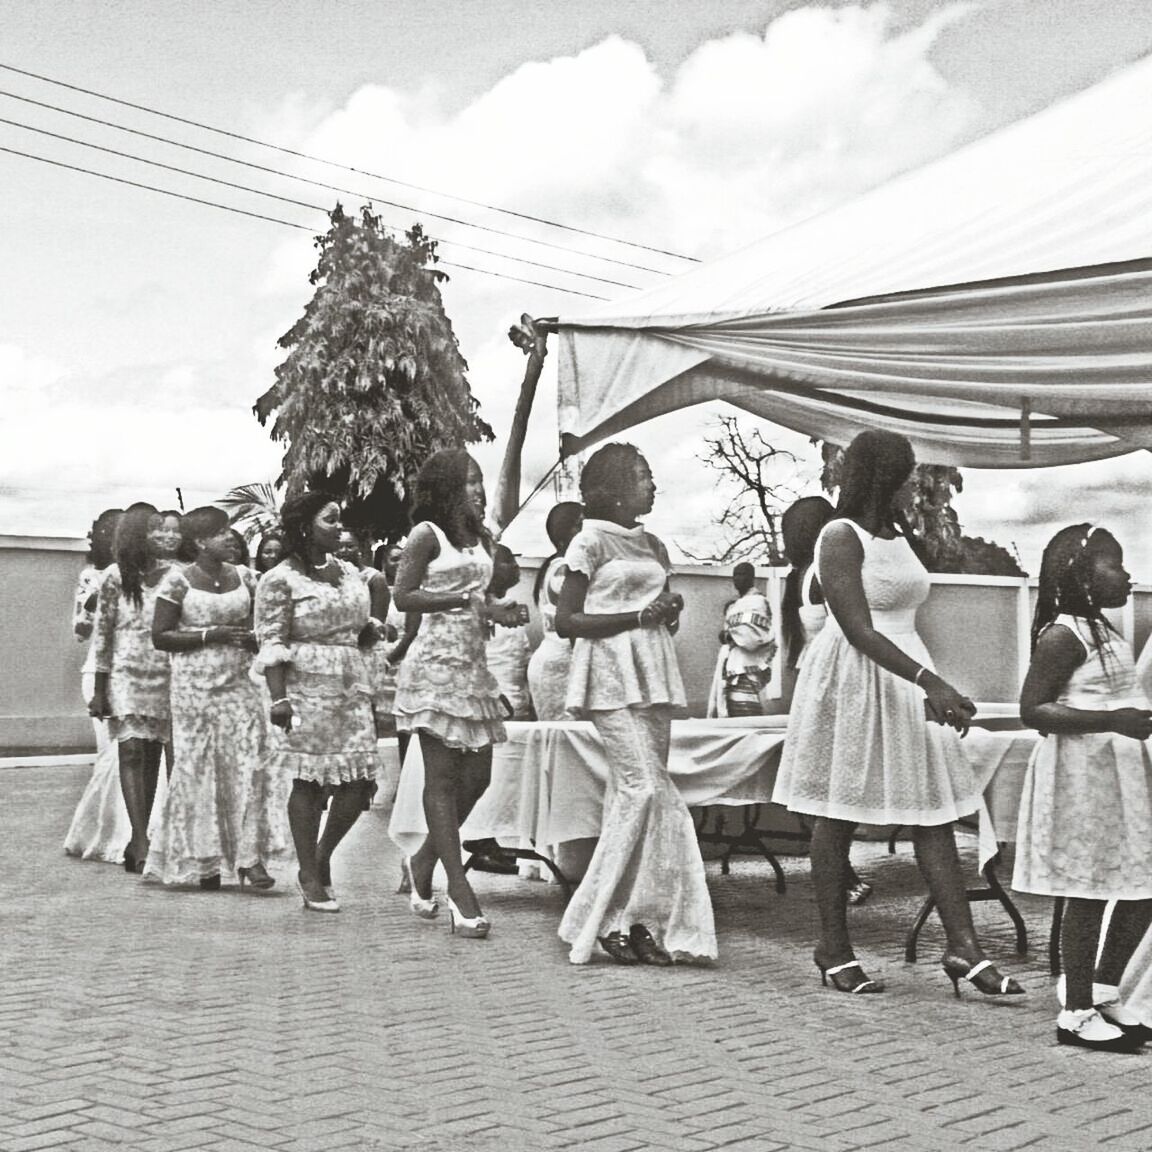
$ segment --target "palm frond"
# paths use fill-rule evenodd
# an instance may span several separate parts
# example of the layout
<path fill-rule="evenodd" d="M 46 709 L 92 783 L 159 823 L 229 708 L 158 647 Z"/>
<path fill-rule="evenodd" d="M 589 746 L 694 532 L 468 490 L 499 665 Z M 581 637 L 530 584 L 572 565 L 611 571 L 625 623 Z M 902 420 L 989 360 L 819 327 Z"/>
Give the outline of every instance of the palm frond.
<path fill-rule="evenodd" d="M 232 524 L 250 541 L 279 526 L 281 501 L 274 485 L 268 482 L 256 482 L 235 487 L 218 500 L 218 504 L 228 512 Z"/>

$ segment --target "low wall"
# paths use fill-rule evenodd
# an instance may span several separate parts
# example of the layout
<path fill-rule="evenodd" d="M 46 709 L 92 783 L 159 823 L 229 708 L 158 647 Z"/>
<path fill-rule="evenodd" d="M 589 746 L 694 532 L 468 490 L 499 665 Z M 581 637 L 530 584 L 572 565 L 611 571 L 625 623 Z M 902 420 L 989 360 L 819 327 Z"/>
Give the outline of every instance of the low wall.
<path fill-rule="evenodd" d="M 92 746 L 92 732 L 78 686 L 85 649 L 72 638 L 71 615 L 75 584 L 84 561 L 85 544 L 80 540 L 0 536 L 0 741 L 0 756 L 31 750 L 80 750 Z M 1028 659 L 1030 622 L 1035 582 L 1012 578 L 936 575 L 929 599 L 919 613 L 918 626 L 943 675 L 976 700 L 1005 702 L 1017 699 Z M 717 655 L 724 605 L 734 596 L 728 569 L 696 565 L 677 566 L 670 583 L 686 602 L 676 646 L 691 714 L 703 715 Z M 1113 622 L 1138 650 L 1152 632 L 1152 589 L 1141 585 Z M 778 618 L 783 569 L 758 568 L 757 577 Z M 522 557 L 522 579 L 513 596 L 530 605 L 531 588 L 540 559 Z M 772 708 L 786 712 L 790 686 L 778 658 L 772 682 L 781 695 Z M 538 637 L 539 625 L 533 610 L 532 632 Z"/>

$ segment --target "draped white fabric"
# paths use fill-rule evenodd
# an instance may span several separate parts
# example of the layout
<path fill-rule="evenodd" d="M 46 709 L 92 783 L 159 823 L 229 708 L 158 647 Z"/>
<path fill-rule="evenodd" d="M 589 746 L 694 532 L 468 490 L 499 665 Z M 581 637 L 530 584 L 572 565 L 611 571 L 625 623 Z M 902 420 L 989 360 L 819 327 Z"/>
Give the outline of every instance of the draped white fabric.
<path fill-rule="evenodd" d="M 798 431 L 843 442 L 862 427 L 888 427 L 911 437 L 923 459 L 973 466 L 1037 466 L 1105 457 L 1152 445 L 1152 119 L 1138 110 L 1152 106 L 1152 60 L 1145 60 L 1088 90 L 841 206 L 622 302 L 560 319 L 560 426 L 572 451 L 656 415 L 705 400 L 722 399 Z"/>

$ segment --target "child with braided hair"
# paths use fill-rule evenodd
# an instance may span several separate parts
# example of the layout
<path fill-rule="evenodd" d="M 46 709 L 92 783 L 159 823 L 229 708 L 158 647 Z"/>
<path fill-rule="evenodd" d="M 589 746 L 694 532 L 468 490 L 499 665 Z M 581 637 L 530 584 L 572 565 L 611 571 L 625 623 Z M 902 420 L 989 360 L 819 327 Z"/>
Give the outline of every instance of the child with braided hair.
<path fill-rule="evenodd" d="M 1019 701 L 1022 721 L 1043 735 L 1028 765 L 1020 808 L 1013 888 L 1067 899 L 1061 937 L 1066 983 L 1064 1006 L 1057 1019 L 1057 1041 L 1062 1044 L 1115 1052 L 1135 1052 L 1152 1033 L 1120 1000 L 1117 984 L 1148 923 L 1152 897 L 1152 762 L 1145 742 L 1152 733 L 1152 709 L 1138 681 L 1130 647 L 1108 623 L 1103 611 L 1124 606 L 1131 587 L 1121 547 L 1107 530 L 1079 523 L 1057 533 L 1044 550 L 1033 630 L 1033 657 Z M 1101 949 L 1101 929 L 1106 903 L 1117 900 Z"/>

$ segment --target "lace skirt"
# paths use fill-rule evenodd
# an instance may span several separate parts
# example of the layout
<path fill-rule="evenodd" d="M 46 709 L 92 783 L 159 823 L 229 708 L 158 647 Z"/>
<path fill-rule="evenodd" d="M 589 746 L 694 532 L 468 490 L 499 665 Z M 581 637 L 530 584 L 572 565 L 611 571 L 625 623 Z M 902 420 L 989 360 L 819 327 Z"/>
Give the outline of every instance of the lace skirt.
<path fill-rule="evenodd" d="M 667 772 L 672 710 L 667 706 L 591 712 L 590 717 L 602 741 L 610 769 L 607 798 L 600 838 L 584 877 L 567 908 L 559 929 L 560 938 L 571 945 L 569 960 L 575 964 L 587 962 L 596 948 L 598 937 L 643 923 L 661 946 L 675 958 L 709 960 L 718 955 L 713 914 L 695 829 L 688 808 Z"/>

